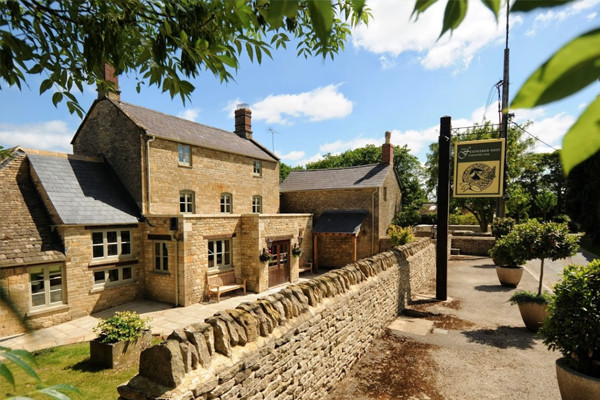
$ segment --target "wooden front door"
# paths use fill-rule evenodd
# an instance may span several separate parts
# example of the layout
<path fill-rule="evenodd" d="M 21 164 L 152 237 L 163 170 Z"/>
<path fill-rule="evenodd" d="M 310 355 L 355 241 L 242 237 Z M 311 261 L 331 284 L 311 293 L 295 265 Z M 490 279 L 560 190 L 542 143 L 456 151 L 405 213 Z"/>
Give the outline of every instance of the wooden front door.
<path fill-rule="evenodd" d="M 276 286 L 290 281 L 290 267 L 289 262 L 290 242 L 288 239 L 283 241 L 277 241 L 272 243 L 271 252 L 274 256 L 274 260 L 269 263 L 269 287 Z"/>

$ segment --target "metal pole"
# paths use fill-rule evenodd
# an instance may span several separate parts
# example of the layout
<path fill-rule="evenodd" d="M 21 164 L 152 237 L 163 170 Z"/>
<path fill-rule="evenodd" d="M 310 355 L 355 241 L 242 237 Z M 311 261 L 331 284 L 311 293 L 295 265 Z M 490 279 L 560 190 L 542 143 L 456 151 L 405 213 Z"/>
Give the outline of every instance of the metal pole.
<path fill-rule="evenodd" d="M 451 135 L 451 117 L 445 116 L 440 119 L 439 151 L 438 180 L 438 186 L 437 201 L 438 205 L 437 214 L 438 223 L 437 230 L 436 255 L 436 298 L 440 300 L 447 300 L 447 279 L 448 257 L 448 237 L 450 182 L 450 157 Z"/>
<path fill-rule="evenodd" d="M 506 34 L 504 56 L 503 76 L 502 93 L 502 110 L 501 133 L 501 138 L 505 138 L 505 159 L 504 172 L 502 177 L 503 181 L 503 197 L 498 198 L 497 216 L 502 218 L 506 217 L 506 202 L 504 196 L 506 192 L 507 176 L 507 160 L 506 155 L 508 136 L 508 109 L 509 87 L 509 50 L 508 45 L 509 23 L 509 3 L 507 0 L 506 30 Z"/>

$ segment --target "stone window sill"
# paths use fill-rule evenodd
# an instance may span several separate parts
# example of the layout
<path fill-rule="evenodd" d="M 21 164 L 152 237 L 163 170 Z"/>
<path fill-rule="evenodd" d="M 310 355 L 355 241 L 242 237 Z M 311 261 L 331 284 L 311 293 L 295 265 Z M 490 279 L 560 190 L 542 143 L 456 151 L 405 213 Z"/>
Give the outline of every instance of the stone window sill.
<path fill-rule="evenodd" d="M 70 306 L 67 304 L 58 304 L 60 305 L 55 305 L 31 310 L 25 315 L 28 317 L 32 317 L 47 314 L 61 312 L 65 312 L 70 310 Z"/>

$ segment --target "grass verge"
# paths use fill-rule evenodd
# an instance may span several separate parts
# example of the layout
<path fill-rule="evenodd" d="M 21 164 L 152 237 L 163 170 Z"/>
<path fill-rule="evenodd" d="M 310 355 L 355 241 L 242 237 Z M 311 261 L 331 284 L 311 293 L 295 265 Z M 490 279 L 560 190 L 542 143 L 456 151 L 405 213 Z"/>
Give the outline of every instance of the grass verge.
<path fill-rule="evenodd" d="M 137 372 L 136 365 L 121 370 L 104 369 L 91 363 L 89 359 L 89 342 L 57 347 L 33 352 L 38 365 L 36 370 L 44 385 L 48 386 L 60 383 L 67 383 L 76 386 L 82 395 L 72 394 L 73 399 L 99 400 L 114 399 L 118 398 L 117 386 L 131 379 Z M 0 394 L 4 394 L 1 398 L 16 396 L 28 396 L 36 398 L 47 398 L 42 395 L 35 395 L 35 390 L 38 383 L 32 378 L 10 363 L 6 363 L 15 377 L 16 385 L 14 389 L 6 380 L 0 379 Z"/>

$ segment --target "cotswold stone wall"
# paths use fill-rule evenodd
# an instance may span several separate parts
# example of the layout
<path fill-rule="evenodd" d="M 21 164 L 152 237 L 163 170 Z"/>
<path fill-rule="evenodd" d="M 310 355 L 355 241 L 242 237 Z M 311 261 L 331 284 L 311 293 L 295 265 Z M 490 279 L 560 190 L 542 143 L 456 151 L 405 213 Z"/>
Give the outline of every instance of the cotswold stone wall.
<path fill-rule="evenodd" d="M 473 236 L 456 236 L 452 235 L 452 248 L 456 248 L 460 249 L 460 254 L 472 255 L 485 256 L 487 257 L 489 251 L 493 246 L 495 242 L 495 237 Z"/>
<path fill-rule="evenodd" d="M 237 308 L 218 313 L 204 321 L 173 332 L 165 342 L 145 350 L 140 357 L 139 374 L 118 388 L 121 400 L 164 399 L 194 400 L 215 399 L 319 399 L 325 396 L 328 390 L 341 379 L 357 359 L 367 351 L 373 340 L 382 334 L 386 325 L 396 317 L 412 294 L 427 285 L 435 277 L 435 245 L 428 239 L 423 239 L 327 273 L 307 282 L 294 285 L 252 303 L 242 303 Z"/>

